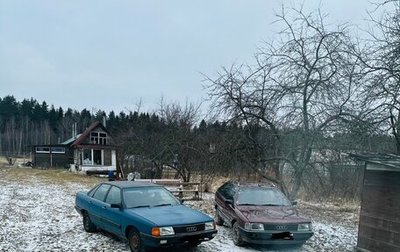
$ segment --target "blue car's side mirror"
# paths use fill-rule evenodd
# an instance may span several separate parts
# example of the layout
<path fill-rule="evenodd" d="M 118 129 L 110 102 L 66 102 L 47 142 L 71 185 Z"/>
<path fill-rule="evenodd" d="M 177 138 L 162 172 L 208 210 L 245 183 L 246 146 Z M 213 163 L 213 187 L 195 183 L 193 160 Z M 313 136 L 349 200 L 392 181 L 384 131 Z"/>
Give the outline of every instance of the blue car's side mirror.
<path fill-rule="evenodd" d="M 111 204 L 110 207 L 113 208 L 117 208 L 121 209 L 122 207 L 122 205 L 120 204 Z"/>

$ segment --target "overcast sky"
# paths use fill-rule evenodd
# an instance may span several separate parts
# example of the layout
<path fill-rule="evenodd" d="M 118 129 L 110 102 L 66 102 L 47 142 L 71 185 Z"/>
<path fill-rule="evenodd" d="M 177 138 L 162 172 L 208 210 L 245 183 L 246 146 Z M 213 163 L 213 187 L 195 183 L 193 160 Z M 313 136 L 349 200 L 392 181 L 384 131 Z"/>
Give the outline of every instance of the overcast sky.
<path fill-rule="evenodd" d="M 206 98 L 206 94 L 202 87 L 203 74 L 213 77 L 221 67 L 237 63 L 251 62 L 257 47 L 265 40 L 273 39 L 275 31 L 279 30 L 278 25 L 271 23 L 276 19 L 273 12 L 280 9 L 283 0 L 203 0 L 199 1 L 151 0 L 136 1 L 132 0 L 24 0 L 0 0 L 0 96 L 13 95 L 19 100 L 32 97 L 40 102 L 45 101 L 49 104 L 81 110 L 85 108 L 109 111 L 135 110 L 137 102 L 142 99 L 144 110 L 155 110 L 162 96 L 166 102 L 199 102 Z M 331 22 L 361 24 L 366 17 L 366 10 L 372 8 L 368 0 L 311 0 L 309 1 L 292 1 L 291 5 L 304 2 L 307 9 L 321 8 L 330 15 Z"/>

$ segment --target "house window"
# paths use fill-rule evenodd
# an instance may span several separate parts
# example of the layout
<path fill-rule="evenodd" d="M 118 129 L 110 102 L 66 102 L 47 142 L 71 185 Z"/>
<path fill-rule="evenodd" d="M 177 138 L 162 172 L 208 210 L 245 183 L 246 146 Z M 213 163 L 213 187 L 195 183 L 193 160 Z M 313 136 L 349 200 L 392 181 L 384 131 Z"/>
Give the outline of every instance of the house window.
<path fill-rule="evenodd" d="M 106 145 L 107 143 L 107 134 L 105 133 L 99 133 L 99 144 Z"/>
<path fill-rule="evenodd" d="M 100 150 L 93 150 L 94 164 L 97 165 L 102 165 L 102 151 Z"/>
<path fill-rule="evenodd" d="M 102 150 L 89 149 L 85 149 L 83 150 L 82 163 L 84 165 L 103 165 L 104 163 L 104 159 L 103 155 L 104 155 Z"/>
<path fill-rule="evenodd" d="M 90 142 L 93 144 L 106 145 L 107 143 L 107 134 L 104 132 L 91 132 L 90 137 Z"/>
<path fill-rule="evenodd" d="M 36 153 L 50 153 L 50 147 L 36 147 Z"/>
<path fill-rule="evenodd" d="M 83 165 L 92 165 L 92 153 L 91 149 L 84 149 L 83 152 L 83 159 L 82 161 Z"/>
<path fill-rule="evenodd" d="M 51 150 L 52 153 L 60 154 L 64 154 L 65 152 L 65 148 L 63 147 L 52 147 Z"/>

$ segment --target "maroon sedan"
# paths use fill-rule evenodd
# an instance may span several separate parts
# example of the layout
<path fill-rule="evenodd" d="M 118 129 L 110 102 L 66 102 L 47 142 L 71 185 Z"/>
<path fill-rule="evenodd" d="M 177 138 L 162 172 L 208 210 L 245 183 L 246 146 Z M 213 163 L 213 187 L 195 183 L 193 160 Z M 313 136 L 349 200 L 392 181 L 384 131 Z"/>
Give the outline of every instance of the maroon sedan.
<path fill-rule="evenodd" d="M 236 245 L 240 246 L 247 243 L 273 245 L 278 244 L 297 245 L 301 246 L 306 241 L 313 235 L 310 219 L 299 216 L 296 208 L 278 188 L 272 184 L 243 184 L 238 182 L 230 181 L 222 185 L 217 191 L 215 195 L 216 220 L 218 225 L 226 224 L 228 226 L 233 228 L 233 240 Z"/>

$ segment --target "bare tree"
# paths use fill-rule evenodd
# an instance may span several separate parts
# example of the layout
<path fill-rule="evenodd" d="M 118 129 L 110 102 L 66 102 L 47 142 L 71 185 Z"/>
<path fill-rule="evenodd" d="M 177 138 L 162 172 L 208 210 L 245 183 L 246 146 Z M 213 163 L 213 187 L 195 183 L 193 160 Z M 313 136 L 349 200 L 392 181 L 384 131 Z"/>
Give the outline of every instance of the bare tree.
<path fill-rule="evenodd" d="M 256 55 L 256 64 L 252 66 L 233 66 L 228 69 L 224 68 L 218 75 L 217 79 L 208 78 L 211 83 L 208 87 L 209 93 L 219 111 L 247 125 L 258 124 L 272 131 L 274 137 L 271 142 L 274 146 L 275 152 L 273 157 L 270 152 L 264 152 L 264 156 L 260 156 L 259 162 L 264 163 L 271 160 L 280 161 L 274 167 L 276 178 L 282 181 L 279 171 L 279 167 L 289 167 L 293 181 L 289 183 L 292 196 L 295 197 L 303 181 L 304 174 L 311 169 L 317 141 L 319 137 L 332 134 L 342 121 L 349 121 L 358 118 L 357 109 L 360 104 L 357 99 L 361 77 L 358 59 L 355 55 L 357 48 L 349 36 L 349 28 L 345 26 L 329 27 L 324 24 L 325 17 L 321 12 L 306 14 L 301 10 L 292 9 L 288 12 L 283 8 L 281 13 L 277 15 L 279 23 L 283 23 L 285 27 L 279 34 L 279 40 L 272 42 L 266 42 Z M 289 133 L 298 140 L 289 144 L 283 140 L 283 134 Z"/>
<path fill-rule="evenodd" d="M 396 152 L 400 155 L 400 5 L 399 1 L 386 1 L 382 4 L 377 5 L 377 10 L 381 10 L 385 7 L 390 6 L 394 7 L 392 11 L 384 10 L 380 17 L 376 18 L 370 14 L 372 24 L 375 29 L 369 32 L 370 38 L 367 42 L 369 49 L 369 53 L 365 56 L 360 58 L 366 69 L 369 74 L 369 78 L 365 88 L 365 103 L 370 108 L 375 122 L 385 130 L 391 132 L 396 142 Z"/>
<path fill-rule="evenodd" d="M 200 105 L 196 105 L 188 102 L 183 106 L 179 104 L 164 104 L 162 101 L 159 112 L 161 119 L 169 130 L 160 143 L 163 148 L 162 155 L 159 155 L 158 159 L 163 163 L 168 165 L 177 171 L 177 172 L 184 181 L 190 181 L 192 173 L 200 165 L 198 161 L 202 155 L 202 150 L 200 150 L 196 144 L 196 139 L 192 129 L 199 120 Z"/>

